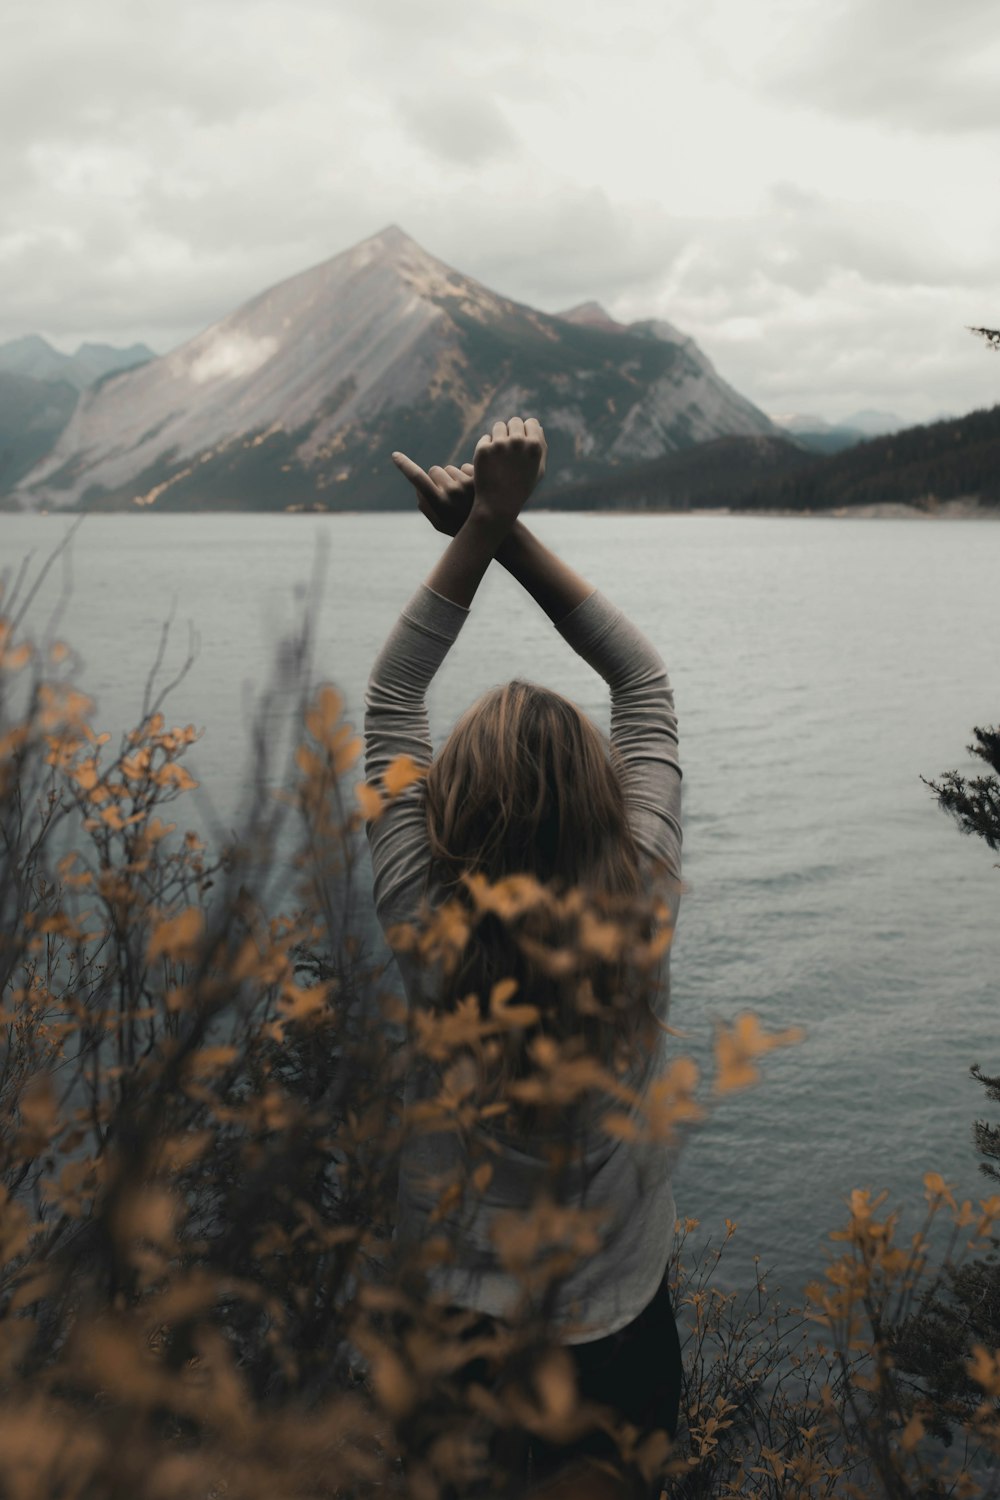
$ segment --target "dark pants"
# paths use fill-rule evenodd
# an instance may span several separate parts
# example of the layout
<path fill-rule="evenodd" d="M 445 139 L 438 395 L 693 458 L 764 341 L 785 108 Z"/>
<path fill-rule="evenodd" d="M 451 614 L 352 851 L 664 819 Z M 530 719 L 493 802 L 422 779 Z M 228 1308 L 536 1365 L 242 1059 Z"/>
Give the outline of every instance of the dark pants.
<path fill-rule="evenodd" d="M 575 1364 L 579 1397 L 608 1407 L 644 1433 L 662 1429 L 673 1439 L 677 1430 L 683 1364 L 666 1272 L 656 1295 L 638 1317 L 615 1334 L 590 1342 L 565 1346 Z M 601 1431 L 593 1431 L 569 1444 L 555 1444 L 527 1434 L 518 1446 L 517 1435 L 500 1438 L 504 1467 L 524 1465 L 524 1479 L 538 1484 L 575 1460 L 587 1457 L 605 1460 L 625 1475 L 635 1496 L 658 1500 L 662 1487 L 658 1479 L 645 1483 L 637 1471 L 625 1469 L 613 1438 Z M 461 1372 L 467 1381 L 483 1379 L 482 1360 L 474 1360 Z M 489 1320 L 484 1318 L 471 1332 L 481 1330 Z"/>

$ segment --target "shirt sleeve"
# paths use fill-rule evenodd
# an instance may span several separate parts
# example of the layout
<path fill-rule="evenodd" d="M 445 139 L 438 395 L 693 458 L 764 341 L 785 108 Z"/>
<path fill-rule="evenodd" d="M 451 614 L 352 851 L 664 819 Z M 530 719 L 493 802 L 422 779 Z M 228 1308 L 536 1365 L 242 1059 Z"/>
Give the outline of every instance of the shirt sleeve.
<path fill-rule="evenodd" d="M 372 666 L 365 698 L 365 779 L 376 784 L 391 761 L 408 754 L 417 766 L 430 767 L 433 755 L 426 704 L 426 691 L 468 616 L 470 611 L 422 584 L 403 610 Z M 414 918 L 418 910 L 430 856 L 421 784 L 418 780 L 388 802 L 378 819 L 366 821 L 366 832 L 371 850 L 376 914 L 383 927 Z"/>
<path fill-rule="evenodd" d="M 679 886 L 681 874 L 681 769 L 678 756 L 678 729 L 673 693 L 663 660 L 647 637 L 597 589 L 557 624 L 557 628 L 574 650 L 609 683 L 611 702 L 610 742 L 622 780 L 629 823 L 641 852 Z"/>

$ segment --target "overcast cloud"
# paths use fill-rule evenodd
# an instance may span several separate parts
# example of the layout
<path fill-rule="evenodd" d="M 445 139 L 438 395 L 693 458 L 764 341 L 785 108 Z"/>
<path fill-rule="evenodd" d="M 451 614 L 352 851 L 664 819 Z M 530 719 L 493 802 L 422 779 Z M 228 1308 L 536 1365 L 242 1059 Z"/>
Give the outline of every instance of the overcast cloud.
<path fill-rule="evenodd" d="M 439 258 L 506 295 L 552 312 L 594 297 L 617 318 L 664 317 L 695 337 L 727 380 L 769 412 L 816 411 L 832 419 L 864 405 L 888 408 L 913 421 L 1000 400 L 1000 366 L 964 325 L 1000 322 L 998 151 L 1000 147 L 1000 10 L 992 0 L 714 0 L 553 0 L 545 5 L 458 0 L 369 0 L 352 6 L 297 0 L 175 0 L 170 8 L 122 0 L 8 0 L 0 65 L 0 340 L 39 331 L 67 350 L 86 338 L 171 348 L 269 286 L 396 222 Z"/>

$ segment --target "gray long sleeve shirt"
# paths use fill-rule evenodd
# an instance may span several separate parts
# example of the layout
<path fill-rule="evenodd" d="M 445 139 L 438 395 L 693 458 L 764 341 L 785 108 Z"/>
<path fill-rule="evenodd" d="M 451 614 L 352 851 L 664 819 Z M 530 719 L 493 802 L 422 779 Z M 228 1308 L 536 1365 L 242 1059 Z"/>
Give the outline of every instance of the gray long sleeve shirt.
<path fill-rule="evenodd" d="M 658 883 L 675 922 L 680 898 L 681 786 L 673 696 L 663 661 L 648 639 L 596 589 L 555 627 L 571 647 L 609 683 L 611 700 L 610 742 L 617 752 L 628 818 L 650 882 L 667 872 L 668 884 Z M 667 1144 L 612 1139 L 601 1130 L 587 1141 L 579 1166 L 578 1191 L 582 1207 L 603 1210 L 602 1248 L 576 1267 L 561 1285 L 555 1316 L 567 1344 L 611 1335 L 636 1317 L 656 1293 L 670 1253 L 675 1214 Z M 393 759 L 405 753 L 426 767 L 433 757 L 426 706 L 426 691 L 470 611 L 421 585 L 400 615 L 372 668 L 365 703 L 366 780 L 374 783 Z M 526 1211 L 546 1182 L 549 1167 L 528 1140 L 504 1146 L 471 1222 L 463 1221 L 456 1262 L 433 1268 L 430 1285 L 456 1303 L 501 1317 L 513 1313 L 524 1288 L 499 1259 L 490 1228 L 498 1211 Z M 430 856 L 421 781 L 397 796 L 378 819 L 365 824 L 372 855 L 376 912 L 383 929 L 416 920 L 425 896 L 433 908 L 441 894 L 426 886 Z M 409 1134 L 400 1169 L 397 1239 L 401 1243 L 426 1241 L 443 1184 L 463 1171 L 462 1147 L 455 1132 Z M 651 1052 L 642 1054 L 624 1080 L 644 1094 L 668 1067 L 668 1034 L 659 1027 Z M 404 952 L 396 955 L 409 1004 L 416 1007 L 433 977 Z M 432 1073 L 415 1064 L 406 1080 L 405 1107 L 435 1091 Z M 669 1012 L 669 952 L 661 959 L 655 1013 L 665 1023 Z"/>

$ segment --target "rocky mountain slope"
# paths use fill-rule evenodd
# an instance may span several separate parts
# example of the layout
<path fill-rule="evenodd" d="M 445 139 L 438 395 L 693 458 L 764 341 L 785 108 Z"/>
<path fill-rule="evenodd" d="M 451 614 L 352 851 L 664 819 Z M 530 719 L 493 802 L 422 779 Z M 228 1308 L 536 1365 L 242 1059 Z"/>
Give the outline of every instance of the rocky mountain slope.
<path fill-rule="evenodd" d="M 393 225 L 330 260 L 272 287 L 173 352 L 127 371 L 111 374 L 85 392 L 53 451 L 23 478 L 15 494 L 20 505 L 73 508 L 280 509 L 319 505 L 336 510 L 410 508 L 413 495 L 388 456 L 401 448 L 423 465 L 464 461 L 493 421 L 515 414 L 539 416 L 550 444 L 545 489 L 614 472 L 729 434 L 775 436 L 771 420 L 724 382 L 694 342 L 664 321 L 646 320 L 622 326 L 591 302 L 551 316 L 501 296 L 439 261 Z"/>

